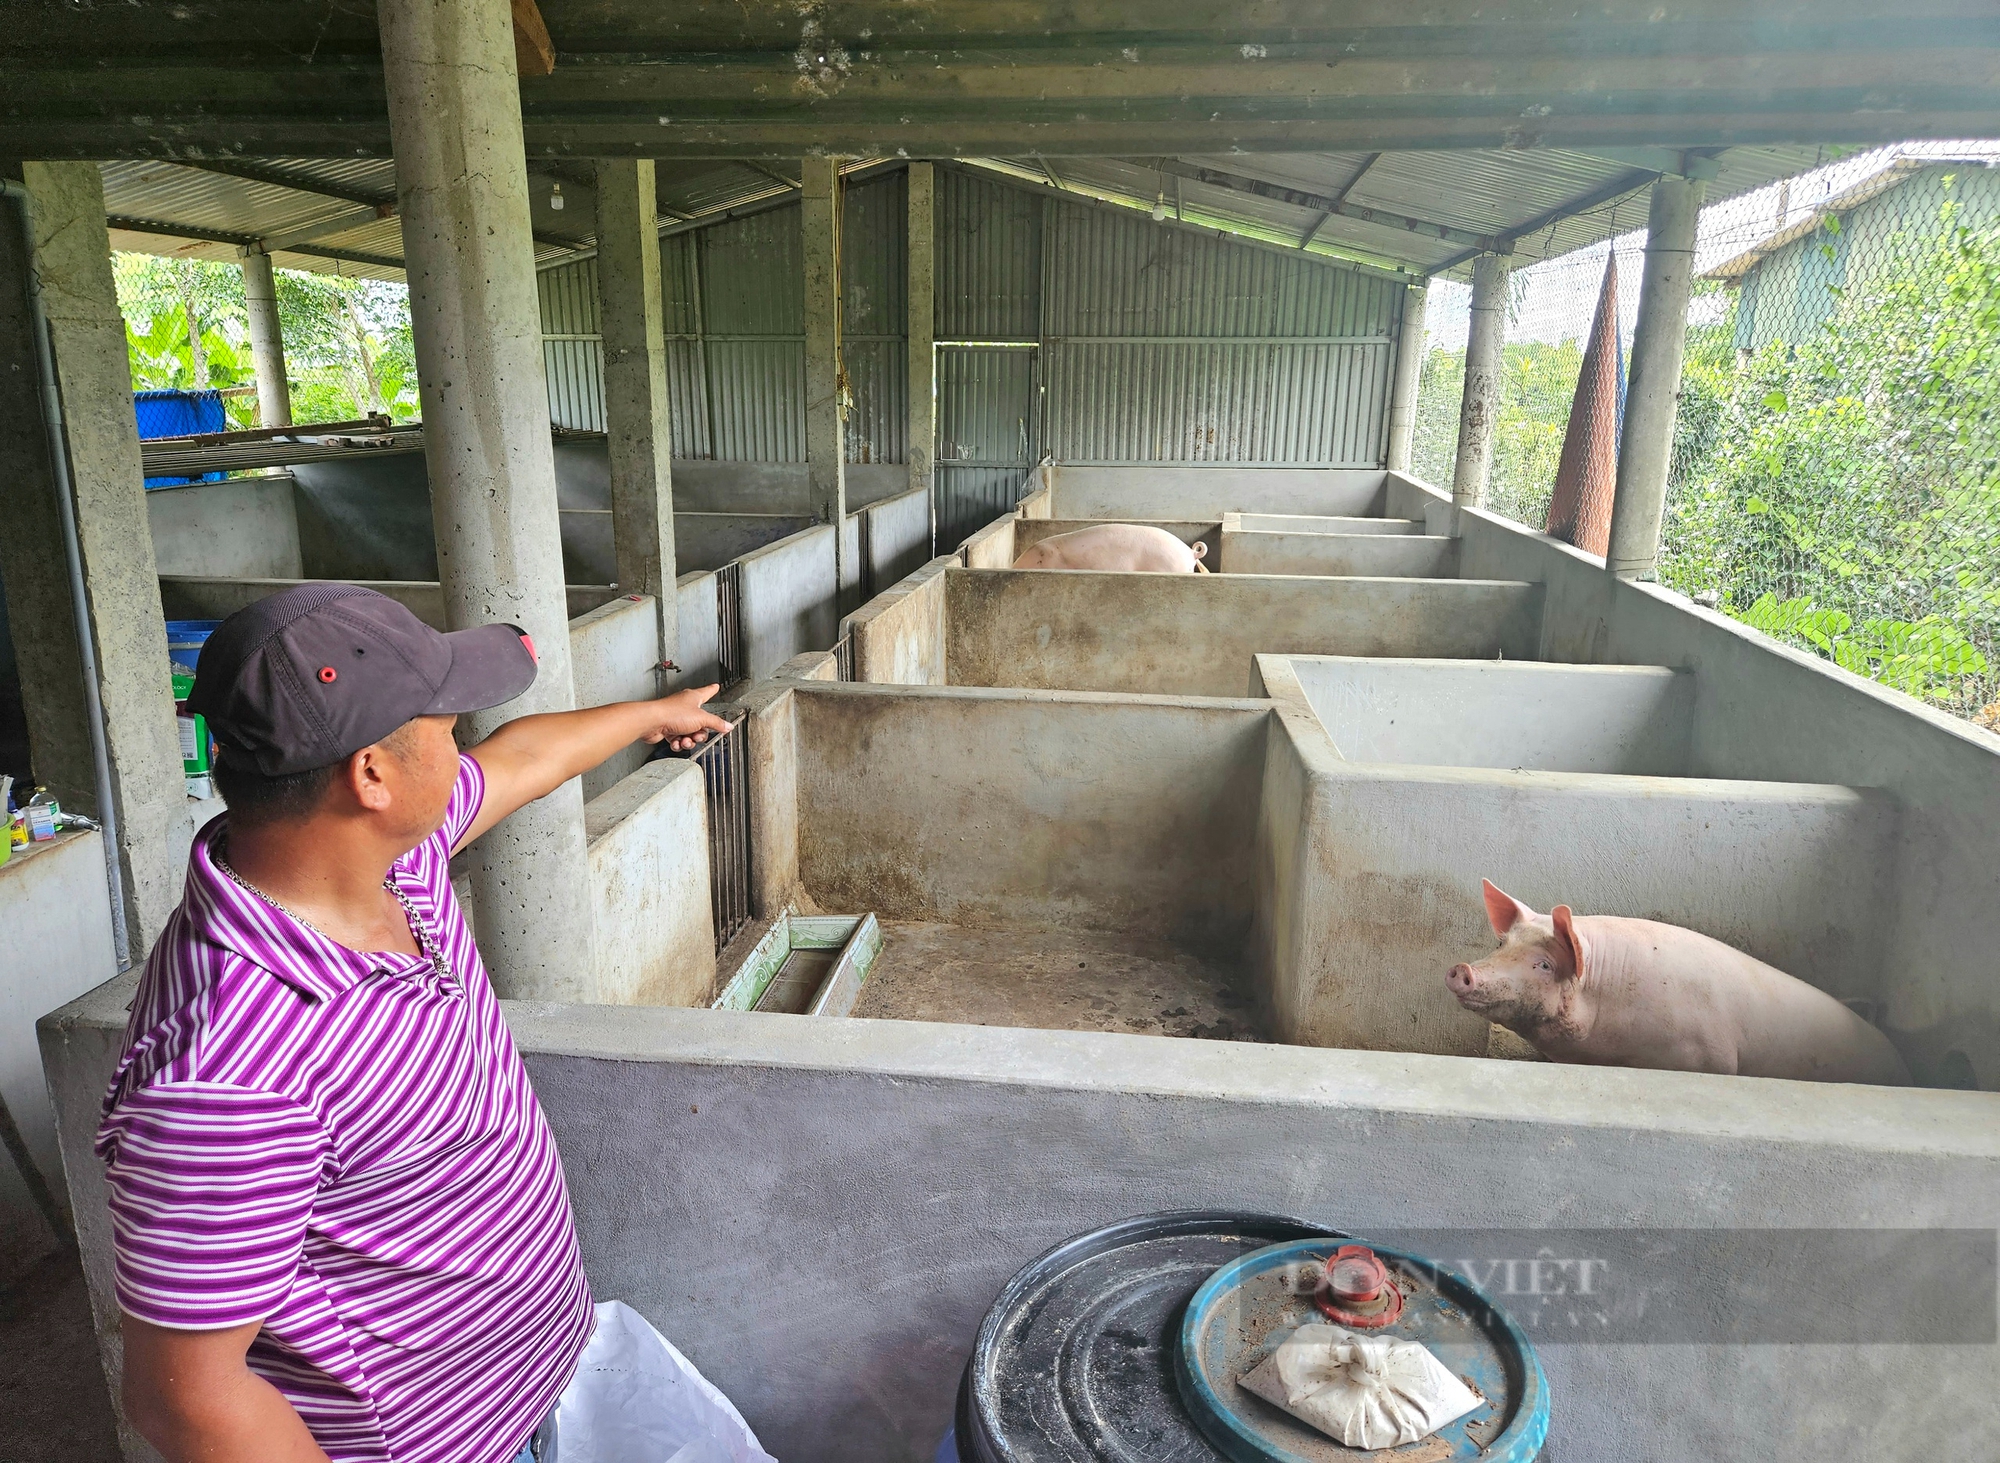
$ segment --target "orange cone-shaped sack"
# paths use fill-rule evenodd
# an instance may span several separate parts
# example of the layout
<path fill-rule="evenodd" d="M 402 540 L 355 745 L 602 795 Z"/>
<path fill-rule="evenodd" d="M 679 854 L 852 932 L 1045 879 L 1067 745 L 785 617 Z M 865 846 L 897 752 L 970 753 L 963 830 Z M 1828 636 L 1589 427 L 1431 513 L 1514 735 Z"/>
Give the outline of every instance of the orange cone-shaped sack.
<path fill-rule="evenodd" d="M 1547 533 L 1600 556 L 1607 554 L 1615 486 L 1624 392 L 1622 345 L 1619 333 L 1616 250 L 1608 256 L 1592 328 L 1581 365 L 1545 527 Z"/>

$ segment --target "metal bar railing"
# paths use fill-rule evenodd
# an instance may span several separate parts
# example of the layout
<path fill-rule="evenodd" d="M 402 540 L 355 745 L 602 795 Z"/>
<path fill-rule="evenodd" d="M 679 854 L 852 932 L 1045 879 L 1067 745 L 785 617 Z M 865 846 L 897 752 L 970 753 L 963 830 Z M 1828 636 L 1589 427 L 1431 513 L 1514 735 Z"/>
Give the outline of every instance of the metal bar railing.
<path fill-rule="evenodd" d="M 752 915 L 748 770 L 743 719 L 739 714 L 728 732 L 718 735 L 687 755 L 703 769 L 708 829 L 711 902 L 717 954 L 749 923 Z"/>
<path fill-rule="evenodd" d="M 720 684 L 726 689 L 745 679 L 747 675 L 747 658 L 744 640 L 742 609 L 740 563 L 733 561 L 716 570 L 718 637 L 718 667 Z"/>

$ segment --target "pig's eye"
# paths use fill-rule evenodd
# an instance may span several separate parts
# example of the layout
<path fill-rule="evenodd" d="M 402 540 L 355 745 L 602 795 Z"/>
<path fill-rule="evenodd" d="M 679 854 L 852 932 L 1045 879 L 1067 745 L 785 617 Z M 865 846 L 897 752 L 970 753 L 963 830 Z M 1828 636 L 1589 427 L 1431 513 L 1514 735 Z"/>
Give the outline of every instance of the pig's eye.
<path fill-rule="evenodd" d="M 1553 968 L 1551 962 L 1545 958 L 1539 957 L 1534 962 L 1535 968 L 1542 971 L 1552 972 Z"/>

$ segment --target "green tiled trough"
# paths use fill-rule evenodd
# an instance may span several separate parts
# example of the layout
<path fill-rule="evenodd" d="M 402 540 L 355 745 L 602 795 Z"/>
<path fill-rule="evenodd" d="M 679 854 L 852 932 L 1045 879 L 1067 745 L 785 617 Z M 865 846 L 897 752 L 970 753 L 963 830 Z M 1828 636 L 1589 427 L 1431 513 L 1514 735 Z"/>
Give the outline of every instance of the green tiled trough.
<path fill-rule="evenodd" d="M 882 946 L 881 928 L 873 913 L 858 916 L 806 916 L 787 909 L 757 943 L 713 1005 L 717 1008 L 821 1016 L 845 1016 L 852 1011 L 866 977 Z"/>

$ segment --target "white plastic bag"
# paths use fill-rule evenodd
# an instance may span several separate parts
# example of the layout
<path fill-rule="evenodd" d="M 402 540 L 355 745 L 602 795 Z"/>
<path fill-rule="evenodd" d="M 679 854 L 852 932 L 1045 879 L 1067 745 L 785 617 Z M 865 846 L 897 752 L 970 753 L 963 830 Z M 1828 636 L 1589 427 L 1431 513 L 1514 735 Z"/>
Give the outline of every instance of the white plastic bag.
<path fill-rule="evenodd" d="M 1302 1324 L 1240 1382 L 1242 1386 L 1350 1448 L 1381 1449 L 1415 1442 L 1478 1407 L 1480 1399 L 1420 1343 L 1386 1336 L 1364 1336 L 1331 1324 Z"/>
<path fill-rule="evenodd" d="M 556 1434 L 559 1463 L 775 1463 L 730 1401 L 643 1317 L 622 1302 L 612 1300 L 595 1306 L 595 1329 L 579 1361 L 577 1372 L 558 1400 Z"/>

